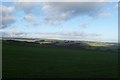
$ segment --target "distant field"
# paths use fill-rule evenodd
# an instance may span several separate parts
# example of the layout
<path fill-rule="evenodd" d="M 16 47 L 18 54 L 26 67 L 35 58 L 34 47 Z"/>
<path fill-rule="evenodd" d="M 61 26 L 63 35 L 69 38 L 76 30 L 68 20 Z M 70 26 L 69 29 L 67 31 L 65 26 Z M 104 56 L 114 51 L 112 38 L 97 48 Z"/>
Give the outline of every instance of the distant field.
<path fill-rule="evenodd" d="M 22 41 L 31 42 L 35 42 L 37 40 L 33 40 L 23 39 L 9 39 L 11 40 Z"/>
<path fill-rule="evenodd" d="M 103 78 L 114 78 L 118 77 L 117 62 L 118 64 L 117 53 L 113 52 L 97 51 L 90 50 L 76 49 L 55 48 L 34 46 L 30 46 L 14 45 L 3 44 L 3 78 L 82 78 L 87 77 L 98 78 L 102 77 Z"/>
<path fill-rule="evenodd" d="M 14 39 L 10 38 L 6 39 L 4 37 L 4 40 L 12 40 L 19 41 L 32 42 L 43 40 L 45 41 L 41 42 L 37 42 L 41 44 L 53 43 L 51 42 L 56 42 L 56 41 L 60 43 L 64 43 L 64 40 L 60 40 L 48 39 L 25 39 L 23 38 L 24 39 L 21 38 L 16 39 L 18 38 L 12 38 Z M 114 45 L 112 44 L 105 43 L 95 42 L 83 42 L 82 40 L 82 43 L 87 44 L 90 46 L 97 47 L 108 47 Z M 73 41 L 76 42 L 78 41 Z"/>
<path fill-rule="evenodd" d="M 103 47 L 108 46 L 113 46 L 111 44 L 107 44 L 103 43 L 105 44 L 101 43 L 86 43 L 89 44 L 91 46 L 105 46 Z"/>

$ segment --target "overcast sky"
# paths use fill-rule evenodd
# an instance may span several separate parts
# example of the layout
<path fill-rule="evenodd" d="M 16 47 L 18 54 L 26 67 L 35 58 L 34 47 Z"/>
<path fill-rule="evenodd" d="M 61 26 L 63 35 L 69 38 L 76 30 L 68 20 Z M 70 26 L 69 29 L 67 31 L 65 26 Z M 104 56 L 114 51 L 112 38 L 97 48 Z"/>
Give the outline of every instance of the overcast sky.
<path fill-rule="evenodd" d="M 78 40 L 97 41 L 102 41 L 117 42 L 118 40 L 118 7 L 117 2 L 2 2 L 4 3 L 0 4 L 0 18 L 2 18 L 0 21 L 0 32 L 2 32 L 2 36 L 5 37 L 12 37 L 31 38 L 40 38 L 57 39 Z"/>

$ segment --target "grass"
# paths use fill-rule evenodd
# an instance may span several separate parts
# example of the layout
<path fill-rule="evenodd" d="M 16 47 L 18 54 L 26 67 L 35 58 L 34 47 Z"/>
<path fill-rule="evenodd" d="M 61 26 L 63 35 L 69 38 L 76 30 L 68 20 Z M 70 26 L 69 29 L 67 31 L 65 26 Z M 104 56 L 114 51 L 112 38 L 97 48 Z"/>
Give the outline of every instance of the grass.
<path fill-rule="evenodd" d="M 117 62 L 117 53 L 111 52 L 95 51 L 91 50 L 73 49 L 57 48 L 47 47 L 31 46 L 13 45 L 7 45 L 3 44 L 3 78 L 87 78 L 85 77 L 92 78 L 101 78 L 99 77 L 106 78 L 114 78 L 118 77 Z"/>
<path fill-rule="evenodd" d="M 2 40 L 0 40 L 0 80 L 2 77 Z"/>

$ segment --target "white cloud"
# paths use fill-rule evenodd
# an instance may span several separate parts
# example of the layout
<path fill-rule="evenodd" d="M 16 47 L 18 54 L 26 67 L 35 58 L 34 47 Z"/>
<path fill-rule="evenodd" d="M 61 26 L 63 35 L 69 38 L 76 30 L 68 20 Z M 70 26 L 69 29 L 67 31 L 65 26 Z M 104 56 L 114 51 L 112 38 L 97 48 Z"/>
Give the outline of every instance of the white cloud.
<path fill-rule="evenodd" d="M 52 33 L 48 32 L 49 33 L 41 32 L 36 32 L 36 34 L 33 34 L 38 36 L 36 37 L 40 36 L 38 37 L 50 39 L 55 39 L 68 40 L 88 40 L 95 41 L 99 41 L 101 37 L 101 34 L 93 33 L 77 32 L 71 31 L 70 32 L 68 31 L 64 31 L 60 32 L 50 32 Z"/>
<path fill-rule="evenodd" d="M 80 17 L 86 15 L 91 17 L 98 16 L 107 16 L 111 14 L 106 13 L 102 13 L 102 8 L 104 8 L 106 4 L 103 0 L 103 2 L 37 2 L 39 3 L 35 2 L 21 2 L 23 1 L 17 3 L 17 8 L 20 9 L 25 12 L 26 16 L 28 15 L 32 15 L 31 14 L 37 17 L 36 14 L 42 16 L 42 15 L 45 16 L 44 20 L 42 21 L 44 24 L 52 25 L 56 26 L 64 24 L 65 22 L 70 20 L 76 17 Z M 38 20 L 38 22 L 42 22 L 41 21 Z"/>
<path fill-rule="evenodd" d="M 43 13 L 45 17 L 43 21 L 45 24 L 54 25 L 58 25 L 56 26 L 64 24 L 64 22 L 68 21 L 76 17 L 79 17 L 85 15 L 93 17 L 99 15 L 97 14 L 101 13 L 102 8 L 107 4 L 103 2 L 104 3 L 98 2 L 41 2 L 43 3 L 39 2 L 40 3 L 34 2 L 19 2 L 17 5 L 18 8 L 24 11 L 26 15 L 30 15 L 31 14 L 36 15 L 36 14 L 38 15 L 39 13 L 40 17 Z M 41 10 L 42 8 L 42 12 Z"/>
<path fill-rule="evenodd" d="M 112 16 L 111 15 L 111 13 L 107 12 L 103 12 L 99 14 L 99 17 L 104 17 L 104 18 Z"/>
<path fill-rule="evenodd" d="M 47 3 L 43 3 L 43 7 L 42 9 L 47 16 L 46 15 L 45 22 L 49 24 L 49 23 L 52 24 L 50 23 L 54 24 L 58 24 L 58 25 L 65 22 L 66 21 L 73 19 L 73 18 L 85 15 L 93 17 L 98 15 L 101 11 L 102 7 L 104 7 L 106 3 L 92 2 L 85 2 L 87 3 L 81 2 L 71 2 L 73 3 L 69 2 L 65 3 L 66 2 L 47 2 L 49 3 L 45 2 Z"/>
<path fill-rule="evenodd" d="M 13 7 L 0 6 L 0 29 L 3 28 L 4 28 L 10 25 L 16 21 L 15 12 L 15 8 Z"/>
<path fill-rule="evenodd" d="M 65 39 L 76 40 L 80 40 L 84 39 L 89 40 L 89 39 L 93 40 L 97 39 L 102 35 L 98 34 L 81 32 L 77 32 L 73 31 L 69 32 L 69 31 L 55 32 L 38 32 L 32 33 L 34 32 L 30 33 L 18 31 L 20 30 L 18 29 L 14 28 L 16 29 L 12 29 L 8 31 L 9 30 L 5 31 L 7 30 L 0 31 L 1 33 L 2 31 L 2 36 L 5 37 L 14 37 L 29 38 L 44 38 L 55 39 L 59 38 L 60 39 Z"/>
<path fill-rule="evenodd" d="M 12 28 L 14 29 L 6 30 L 1 30 L 0 33 L 2 33 L 2 37 L 26 37 L 27 33 L 26 32 L 22 32 L 17 28 Z"/>
<path fill-rule="evenodd" d="M 46 32 L 48 33 L 42 32 L 37 32 L 34 34 L 39 35 L 44 35 L 51 36 L 49 35 L 56 36 L 62 36 L 66 37 L 66 36 L 70 38 L 72 37 L 77 37 L 82 39 L 83 38 L 93 38 L 94 37 L 95 38 L 101 36 L 100 34 L 95 34 L 97 33 L 93 34 L 95 33 L 89 33 L 81 32 L 69 31 L 71 32 L 67 31 L 63 31 L 61 32 Z M 75 38 L 73 38 L 73 39 L 74 39 Z"/>
<path fill-rule="evenodd" d="M 118 4 L 117 5 L 116 3 L 115 8 L 118 8 Z"/>
<path fill-rule="evenodd" d="M 37 19 L 33 16 L 27 15 L 23 18 L 27 21 L 29 22 L 33 22 Z"/>

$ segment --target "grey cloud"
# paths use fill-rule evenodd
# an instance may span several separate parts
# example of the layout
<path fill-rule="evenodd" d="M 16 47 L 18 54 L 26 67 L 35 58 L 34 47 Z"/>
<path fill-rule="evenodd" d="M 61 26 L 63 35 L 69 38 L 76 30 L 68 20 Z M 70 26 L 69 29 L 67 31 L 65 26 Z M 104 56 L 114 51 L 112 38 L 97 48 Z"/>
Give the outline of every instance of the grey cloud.
<path fill-rule="evenodd" d="M 27 14 L 36 13 L 34 12 L 38 12 L 41 11 L 37 9 L 40 9 L 40 2 L 36 3 L 38 2 L 18 2 L 16 5 L 17 8 L 22 10 Z"/>
<path fill-rule="evenodd" d="M 15 23 L 16 19 L 15 14 L 15 8 L 13 7 L 0 6 L 0 29 L 4 28 L 14 23 Z"/>
<path fill-rule="evenodd" d="M 24 20 L 28 22 L 28 25 L 32 25 L 35 26 L 39 25 L 40 21 L 39 23 L 37 19 L 35 16 L 31 15 L 26 15 L 25 17 L 24 15 Z"/>
<path fill-rule="evenodd" d="M 49 3 L 45 2 L 47 3 L 43 3 L 43 7 L 42 9 L 47 16 L 45 19 L 45 21 L 48 21 L 48 23 L 55 23 L 55 25 L 57 21 L 61 23 L 62 21 L 62 23 L 78 16 L 85 15 L 94 17 L 92 16 L 96 16 L 101 12 L 102 8 L 103 6 L 104 8 L 105 3 L 95 2 L 47 2 Z"/>
<path fill-rule="evenodd" d="M 41 10 L 42 8 L 42 13 L 43 11 L 45 17 L 43 21 L 43 23 L 51 25 L 61 25 L 65 22 L 71 20 L 72 18 L 79 17 L 85 15 L 93 17 L 99 15 L 97 14 L 101 13 L 102 7 L 103 7 L 107 4 L 103 2 L 37 2 L 39 3 L 35 2 L 19 2 L 17 5 L 19 9 L 23 10 L 26 14 L 26 15 L 31 14 L 38 14 L 36 15 L 40 14 L 41 16 Z"/>
<path fill-rule="evenodd" d="M 33 5 L 34 6 L 32 2 L 20 2 L 17 4 L 17 8 L 21 9 L 22 10 L 26 13 L 30 13 L 32 9 Z"/>
<path fill-rule="evenodd" d="M 73 36 L 80 37 L 80 36 L 83 37 L 98 37 L 102 35 L 98 34 L 88 33 L 81 32 L 77 32 L 71 31 L 73 32 L 67 32 L 64 31 L 60 32 L 51 32 L 47 33 L 43 32 L 45 33 L 39 32 L 38 32 L 34 34 L 43 35 L 54 35 L 65 36 L 69 36 L 69 37 Z"/>
<path fill-rule="evenodd" d="M 38 26 L 39 24 L 41 24 L 41 21 L 36 18 L 39 17 L 39 16 L 35 16 L 37 15 L 40 14 L 41 8 L 42 5 L 41 5 L 41 2 L 19 2 L 16 4 L 16 7 L 19 10 L 23 11 L 25 13 L 24 20 L 27 21 L 27 24 L 26 24 L 27 26 Z M 41 16 L 41 15 L 40 16 Z"/>
<path fill-rule="evenodd" d="M 87 28 L 88 26 L 88 24 L 86 23 L 81 23 L 80 26 L 82 28 Z"/>
<path fill-rule="evenodd" d="M 24 37 L 22 38 L 26 37 L 27 33 L 23 32 L 2 32 L 2 37 Z"/>

